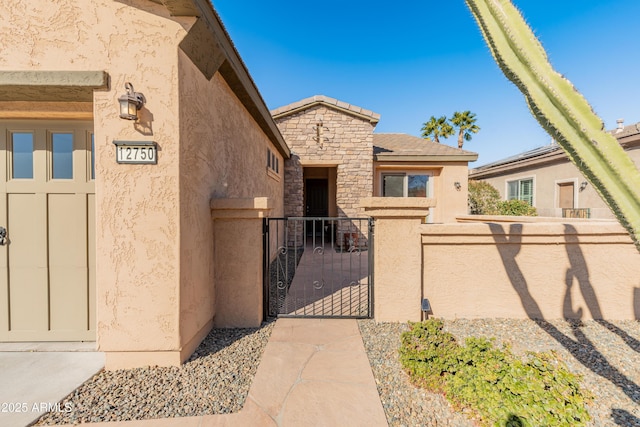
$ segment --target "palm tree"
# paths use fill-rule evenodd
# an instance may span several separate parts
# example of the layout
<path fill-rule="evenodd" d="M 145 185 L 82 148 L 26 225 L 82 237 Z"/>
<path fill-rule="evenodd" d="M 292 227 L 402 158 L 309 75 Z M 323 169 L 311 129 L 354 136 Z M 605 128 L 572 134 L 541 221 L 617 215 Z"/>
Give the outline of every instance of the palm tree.
<path fill-rule="evenodd" d="M 434 142 L 440 143 L 439 138 L 440 137 L 446 138 L 454 134 L 454 130 L 452 126 L 448 123 L 446 116 L 442 116 L 439 118 L 432 116 L 431 117 L 428 122 L 424 122 L 422 129 L 422 137 L 426 139 L 433 135 Z"/>
<path fill-rule="evenodd" d="M 468 111 L 461 112 L 455 112 L 451 120 L 454 127 L 458 129 L 458 148 L 461 149 L 463 148 L 463 139 L 468 141 L 472 139 L 471 133 L 477 133 L 480 129 L 475 123 L 476 121 L 475 114 Z"/>

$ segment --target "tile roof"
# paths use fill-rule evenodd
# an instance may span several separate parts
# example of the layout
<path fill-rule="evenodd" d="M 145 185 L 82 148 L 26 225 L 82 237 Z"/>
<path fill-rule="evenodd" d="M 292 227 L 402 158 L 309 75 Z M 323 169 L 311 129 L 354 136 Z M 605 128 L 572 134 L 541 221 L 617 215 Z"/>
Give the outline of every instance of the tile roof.
<path fill-rule="evenodd" d="M 272 116 L 276 119 L 283 117 L 319 104 L 323 104 L 329 107 L 359 116 L 368 120 L 372 123 L 377 123 L 380 119 L 380 114 L 374 112 L 333 98 L 322 95 L 316 95 L 275 109 L 271 111 Z"/>
<path fill-rule="evenodd" d="M 378 160 L 418 160 L 421 158 L 434 158 L 428 160 L 435 160 L 448 158 L 450 161 L 455 159 L 473 161 L 477 159 L 477 153 L 460 149 L 447 145 L 433 142 L 429 140 L 406 134 L 398 133 L 373 133 L 374 157 Z"/>

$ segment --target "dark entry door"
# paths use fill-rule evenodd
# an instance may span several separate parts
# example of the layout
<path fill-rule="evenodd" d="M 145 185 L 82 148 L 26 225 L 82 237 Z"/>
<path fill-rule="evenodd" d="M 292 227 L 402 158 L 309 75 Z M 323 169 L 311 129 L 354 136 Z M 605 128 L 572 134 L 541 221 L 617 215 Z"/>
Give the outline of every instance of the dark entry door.
<path fill-rule="evenodd" d="M 328 217 L 328 179 L 308 179 L 306 182 L 306 216 L 313 217 Z"/>
<path fill-rule="evenodd" d="M 306 205 L 305 216 L 310 217 L 319 218 L 328 217 L 328 179 L 306 179 Z M 322 226 L 322 221 L 318 220 L 311 220 L 306 223 L 307 236 L 312 236 L 321 237 L 323 233 Z"/>

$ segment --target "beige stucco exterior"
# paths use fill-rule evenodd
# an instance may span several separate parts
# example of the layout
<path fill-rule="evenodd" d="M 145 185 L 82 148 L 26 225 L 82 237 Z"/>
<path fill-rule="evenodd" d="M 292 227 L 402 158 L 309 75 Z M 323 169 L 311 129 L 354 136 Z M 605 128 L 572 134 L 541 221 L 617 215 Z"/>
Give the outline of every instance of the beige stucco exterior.
<path fill-rule="evenodd" d="M 2 107 L 0 116 L 36 119 L 51 117 L 86 118 L 91 108 L 95 137 L 96 187 L 96 261 L 97 336 L 99 349 L 107 353 L 107 369 L 147 364 L 174 365 L 182 362 L 211 328 L 218 312 L 231 309 L 227 304 L 221 309 L 216 296 L 225 292 L 217 283 L 216 266 L 244 249 L 242 244 L 229 251 L 225 239 L 215 239 L 210 200 L 265 197 L 274 205 L 270 212 L 282 215 L 283 176 L 266 170 L 267 150 L 271 150 L 282 164 L 289 152 L 208 2 L 189 2 L 200 17 L 186 9 L 185 16 L 174 16 L 177 11 L 147 0 L 124 2 L 104 0 L 7 1 L 0 5 L 3 26 L 0 41 L 0 70 L 32 72 L 102 71 L 108 75 L 108 87 L 93 91 L 91 101 L 64 103 L 20 97 L 22 88 L 6 86 L 2 89 L 19 95 L 12 105 Z M 114 140 L 155 141 L 158 147 L 158 165 L 117 164 L 115 160 Z M 124 82 L 133 82 L 135 90 L 144 94 L 146 101 L 136 122 L 119 119 L 117 98 L 124 93 Z M 239 225 L 232 221 L 218 227 L 221 235 Z M 56 92 L 48 84 L 39 82 L 41 93 Z M 220 326 L 233 326 L 231 319 Z"/>
<path fill-rule="evenodd" d="M 423 250 L 423 294 L 430 300 L 434 316 L 445 318 L 527 318 L 550 319 L 572 318 L 591 319 L 640 319 L 640 256 L 625 230 L 615 222 L 568 221 L 556 222 L 500 222 L 500 218 L 494 218 L 493 222 L 424 226 L 421 231 Z"/>
<path fill-rule="evenodd" d="M 458 218 L 459 223 L 437 224 L 421 224 L 420 215 L 430 208 L 427 202 L 421 206 L 413 204 L 411 199 L 393 198 L 363 199 L 363 207 L 375 220 L 375 318 L 379 321 L 417 321 L 428 316 L 443 318 L 525 318 L 548 319 L 576 318 L 581 319 L 640 319 L 640 256 L 626 231 L 616 222 L 604 220 L 570 220 L 558 218 L 464 216 Z M 421 313 L 421 299 L 428 299 L 431 312 Z"/>
<path fill-rule="evenodd" d="M 507 186 L 510 181 L 533 179 L 533 204 L 540 216 L 553 217 L 562 217 L 562 209 L 560 203 L 560 186 L 573 184 L 573 209 L 589 209 L 590 218 L 601 219 L 614 219 L 613 214 L 603 201 L 592 185 L 588 184 L 585 178 L 575 165 L 569 161 L 566 155 L 559 146 L 541 147 L 544 153 L 530 156 L 523 154 L 523 159 L 489 165 L 472 170 L 468 178 L 488 182 L 498 190 L 502 199 L 507 199 Z M 618 139 L 627 153 L 636 165 L 640 169 L 640 134 L 635 125 L 624 127 L 624 132 L 618 133 L 612 132 Z"/>
<path fill-rule="evenodd" d="M 466 214 L 467 210 L 468 186 L 468 163 L 464 161 L 437 162 L 433 161 L 423 162 L 395 162 L 375 161 L 374 166 L 374 197 L 382 197 L 382 174 L 395 171 L 415 171 L 432 174 L 433 180 L 431 184 L 433 193 L 430 197 L 435 205 L 430 210 L 429 222 L 440 223 L 455 222 L 457 216 Z M 460 183 L 460 188 L 457 188 L 456 183 Z"/>

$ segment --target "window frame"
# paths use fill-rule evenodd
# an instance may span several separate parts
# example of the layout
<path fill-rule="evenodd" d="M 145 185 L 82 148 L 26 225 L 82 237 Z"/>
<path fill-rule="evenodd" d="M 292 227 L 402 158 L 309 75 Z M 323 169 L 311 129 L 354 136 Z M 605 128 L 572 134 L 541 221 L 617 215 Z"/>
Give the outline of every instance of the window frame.
<path fill-rule="evenodd" d="M 398 197 L 396 196 L 385 196 L 384 185 L 384 180 L 386 176 L 403 176 L 403 195 L 400 197 L 422 197 L 420 196 L 408 196 L 409 186 L 409 176 L 426 176 L 427 178 L 425 199 L 433 197 L 433 177 L 434 175 L 432 171 L 422 170 L 399 170 L 397 171 L 384 171 L 380 172 L 380 195 L 383 197 Z"/>
<path fill-rule="evenodd" d="M 535 207 L 535 191 L 536 181 L 534 176 L 527 176 L 505 181 L 505 200 L 521 200 L 527 202 L 530 206 Z M 531 182 L 531 187 L 530 195 L 526 196 L 526 197 L 522 195 L 522 188 L 524 182 Z M 511 187 L 512 184 L 516 184 L 516 188 L 517 192 L 515 196 L 512 196 Z"/>

